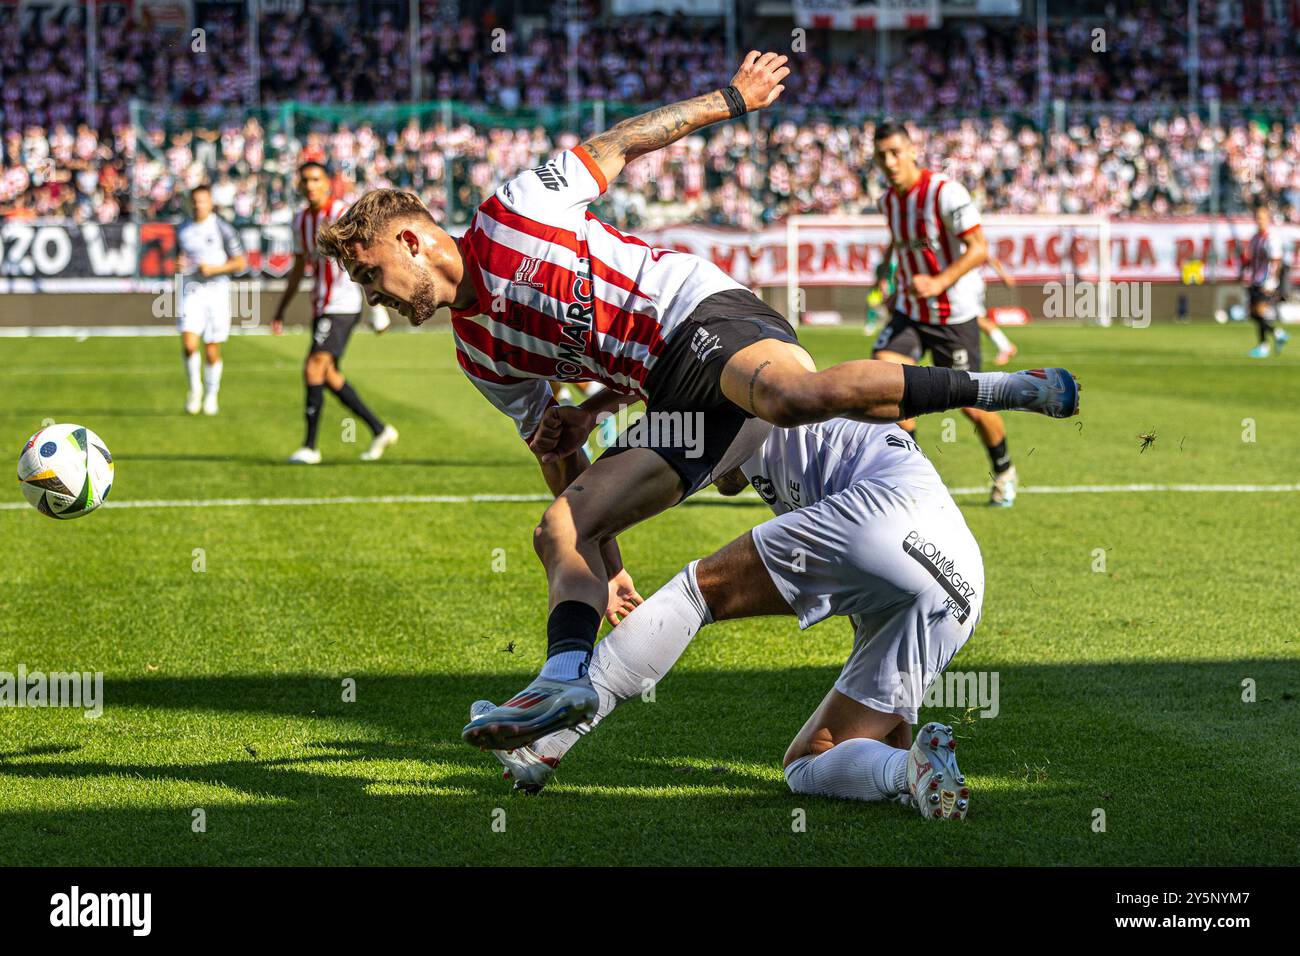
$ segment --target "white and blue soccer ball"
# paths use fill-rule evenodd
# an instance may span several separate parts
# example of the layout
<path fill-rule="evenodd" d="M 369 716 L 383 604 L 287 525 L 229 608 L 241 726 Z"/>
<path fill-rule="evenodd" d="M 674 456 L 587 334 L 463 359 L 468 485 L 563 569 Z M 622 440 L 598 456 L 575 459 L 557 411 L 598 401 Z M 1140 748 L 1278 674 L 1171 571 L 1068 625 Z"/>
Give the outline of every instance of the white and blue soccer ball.
<path fill-rule="evenodd" d="M 86 515 L 98 508 L 108 497 L 114 478 L 113 459 L 104 441 L 90 429 L 74 424 L 55 424 L 40 430 L 26 442 L 18 462 L 17 473 L 24 496 L 41 513 L 54 518 L 69 519 Z"/>

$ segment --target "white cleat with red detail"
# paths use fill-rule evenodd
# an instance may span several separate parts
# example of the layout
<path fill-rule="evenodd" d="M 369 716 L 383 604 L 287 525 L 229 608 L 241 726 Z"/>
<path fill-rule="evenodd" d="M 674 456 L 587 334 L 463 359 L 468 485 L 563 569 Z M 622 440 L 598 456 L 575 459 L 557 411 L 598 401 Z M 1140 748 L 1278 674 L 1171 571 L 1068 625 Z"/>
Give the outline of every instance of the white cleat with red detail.
<path fill-rule="evenodd" d="M 551 779 L 559 762 L 557 758 L 541 756 L 528 745 L 511 750 L 492 750 L 493 754 L 504 767 L 503 779 L 513 781 L 513 789 L 529 795 L 537 795 Z M 469 717 L 472 721 L 495 709 L 495 704 L 486 700 L 478 700 L 471 705 Z"/>
<path fill-rule="evenodd" d="M 907 758 L 907 787 L 913 803 L 923 817 L 937 819 L 964 819 L 968 813 L 970 790 L 957 765 L 955 754 L 956 745 L 950 726 L 931 721 L 919 731 Z"/>
<path fill-rule="evenodd" d="M 481 749 L 506 750 L 517 749 L 553 732 L 575 726 L 592 718 L 597 712 L 600 700 L 588 677 L 571 681 L 546 678 L 538 676 L 528 687 L 503 704 L 494 706 L 472 718 L 462 731 L 462 740 Z"/>

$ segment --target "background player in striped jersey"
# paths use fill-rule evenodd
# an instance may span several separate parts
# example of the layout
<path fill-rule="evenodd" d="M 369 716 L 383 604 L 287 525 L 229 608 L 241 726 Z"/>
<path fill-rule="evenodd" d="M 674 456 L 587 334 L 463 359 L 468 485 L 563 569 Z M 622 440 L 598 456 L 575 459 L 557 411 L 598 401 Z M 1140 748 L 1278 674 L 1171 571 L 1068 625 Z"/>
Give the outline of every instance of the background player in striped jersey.
<path fill-rule="evenodd" d="M 916 365 L 928 350 L 936 367 L 975 372 L 980 369 L 980 328 L 977 320 L 984 312 L 984 282 L 978 270 L 987 261 L 988 249 L 978 211 L 965 187 L 943 175 L 917 166 L 915 145 L 903 125 L 885 121 L 875 130 L 875 159 L 892 187 L 883 196 L 879 206 L 889 228 L 899 276 L 894 316 L 876 340 L 872 357 L 901 364 Z M 1005 425 L 996 411 L 970 406 L 961 410 L 972 421 L 993 465 L 989 504 L 1006 507 L 1014 504 L 1017 476 L 1007 449 Z M 912 433 L 915 422 L 903 421 L 901 427 Z"/>
<path fill-rule="evenodd" d="M 1078 386 L 1065 370 L 986 374 L 858 360 L 819 371 L 782 316 L 710 262 L 678 251 L 655 248 L 600 221 L 588 208 L 628 162 L 714 123 L 769 105 L 782 93 L 787 57 L 751 51 L 728 87 L 634 117 L 508 181 L 480 206 L 461 240 L 440 229 L 416 195 L 395 190 L 372 190 L 320 235 L 320 249 L 343 262 L 374 302 L 393 306 L 417 325 L 449 305 L 458 361 L 473 384 L 512 420 L 537 457 L 556 500 L 542 517 L 533 541 L 549 577 L 548 661 L 527 691 L 467 725 L 462 736 L 474 745 L 512 746 L 593 714 L 598 701 L 585 674 L 601 619 L 638 600 L 617 548 L 616 534 L 674 505 L 749 458 L 772 425 L 791 426 L 842 416 L 877 422 L 965 406 L 1027 409 L 1062 418 L 1077 413 Z M 654 421 L 690 418 L 704 440 L 700 448 L 676 436 L 649 446 L 620 444 L 590 466 L 581 450 L 599 415 L 629 398 L 645 401 Z M 547 381 L 599 380 L 609 389 L 578 407 L 556 407 Z"/>
<path fill-rule="evenodd" d="M 1269 230 L 1271 217 L 1268 203 L 1261 199 L 1254 208 L 1257 231 L 1250 241 L 1242 261 L 1242 277 L 1248 286 L 1249 312 L 1258 329 L 1258 344 L 1247 354 L 1256 358 L 1266 358 L 1270 355 L 1269 338 L 1273 339 L 1274 350 L 1279 354 L 1289 338 L 1288 334 L 1274 323 L 1272 315 L 1279 297 L 1282 260 L 1281 244 L 1276 235 Z"/>
<path fill-rule="evenodd" d="M 345 212 L 345 204 L 332 197 L 328 171 L 321 163 L 309 162 L 299 167 L 299 188 L 308 205 L 295 216 L 293 224 L 294 262 L 272 321 L 273 333 L 280 334 L 286 309 L 296 293 L 309 260 L 315 273 L 312 297 L 312 340 L 304 366 L 306 431 L 303 446 L 292 454 L 288 461 L 299 464 L 318 464 L 322 458 L 317 446 L 324 391 L 327 387 L 346 407 L 362 419 L 373 433 L 371 445 L 360 457 L 365 461 L 377 460 L 399 437 L 397 430 L 381 421 L 365 403 L 339 370 L 345 349 L 365 307 L 364 294 L 343 268 L 317 250 L 318 232 Z"/>
<path fill-rule="evenodd" d="M 186 413 L 216 415 L 223 368 L 221 346 L 228 338 L 231 324 L 230 275 L 245 270 L 247 263 L 245 251 L 235 229 L 216 214 L 209 186 L 200 185 L 191 192 L 193 218 L 183 224 L 176 233 L 180 259 L 178 265 L 182 278 L 182 293 L 178 321 L 188 385 L 188 394 L 185 406 Z M 199 344 L 202 339 L 206 361 L 201 391 Z"/>

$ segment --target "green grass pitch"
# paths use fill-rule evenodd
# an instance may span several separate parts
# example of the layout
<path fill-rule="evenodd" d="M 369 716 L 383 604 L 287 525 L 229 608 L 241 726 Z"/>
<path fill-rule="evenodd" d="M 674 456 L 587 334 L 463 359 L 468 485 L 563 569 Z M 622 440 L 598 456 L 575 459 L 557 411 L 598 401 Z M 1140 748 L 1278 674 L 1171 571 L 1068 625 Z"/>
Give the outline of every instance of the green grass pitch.
<path fill-rule="evenodd" d="M 576 748 L 541 798 L 512 796 L 494 760 L 459 741 L 469 702 L 518 691 L 544 657 L 545 584 L 529 536 L 543 506 L 534 502 L 105 508 L 79 521 L 55 522 L 24 506 L 15 481 L 0 513 L 0 669 L 104 671 L 105 713 L 94 721 L 73 710 L 0 708 L 0 840 L 9 861 L 39 864 L 1300 864 L 1290 822 L 1300 817 L 1300 649 L 1295 582 L 1300 493 L 1154 492 L 1033 494 L 1034 487 L 1148 484 L 1289 484 L 1300 478 L 1300 360 L 1247 360 L 1248 328 L 1159 325 L 1146 329 L 1030 328 L 1011 332 L 1023 349 L 1016 367 L 1063 363 L 1085 383 L 1082 424 L 1009 415 L 1010 446 L 1027 490 L 1012 511 L 988 510 L 976 494 L 959 498 L 985 555 L 988 589 L 983 623 L 952 668 L 998 673 L 1000 714 L 986 719 L 959 708 L 921 711 L 957 725 L 963 769 L 975 787 L 969 820 L 937 825 L 895 805 L 864 805 L 789 794 L 779 764 L 789 740 L 831 684 L 849 647 L 849 625 L 833 620 L 802 634 L 790 618 L 737 622 L 705 629 L 649 703 L 631 702 Z M 379 464 L 357 462 L 366 434 L 344 444 L 343 409 L 330 398 L 322 431 L 323 467 L 296 469 L 279 463 L 300 443 L 302 335 L 236 338 L 228 344 L 220 418 L 187 418 L 175 339 L 3 340 L 0 368 L 0 436 L 13 457 L 46 417 L 93 427 L 115 453 L 118 474 L 110 502 L 539 493 L 545 486 L 510 425 L 460 376 L 447 333 L 376 336 L 360 331 L 344 366 L 361 394 L 402 432 L 401 443 Z M 623 537 L 624 556 L 643 594 L 769 515 L 755 498 L 686 504 Z M 921 423 L 921 445 L 953 487 L 981 486 L 988 466 L 969 426 L 958 414 L 948 444 L 941 415 Z M 866 355 L 869 343 L 856 328 L 805 333 L 819 363 Z M 344 701 L 344 680 L 355 680 L 356 701 Z"/>

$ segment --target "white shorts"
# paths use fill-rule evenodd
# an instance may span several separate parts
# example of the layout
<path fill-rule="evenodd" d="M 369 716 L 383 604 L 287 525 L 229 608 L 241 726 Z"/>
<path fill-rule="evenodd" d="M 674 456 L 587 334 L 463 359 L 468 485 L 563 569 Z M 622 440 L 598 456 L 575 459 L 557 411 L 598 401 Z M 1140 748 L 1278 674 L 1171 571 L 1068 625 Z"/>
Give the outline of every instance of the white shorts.
<path fill-rule="evenodd" d="M 198 334 L 205 343 L 224 343 L 229 337 L 231 322 L 230 288 L 228 283 L 186 282 L 184 287 L 180 312 L 177 324 L 178 332 Z"/>
<path fill-rule="evenodd" d="M 805 629 L 832 615 L 850 615 L 856 628 L 853 648 L 834 686 L 839 692 L 876 711 L 899 714 L 913 724 L 926 691 L 972 634 L 983 610 L 984 574 L 980 550 L 955 503 L 944 489 L 904 489 L 886 479 L 866 479 L 807 507 L 774 518 L 753 529 L 752 536 L 762 560 L 776 586 Z"/>

